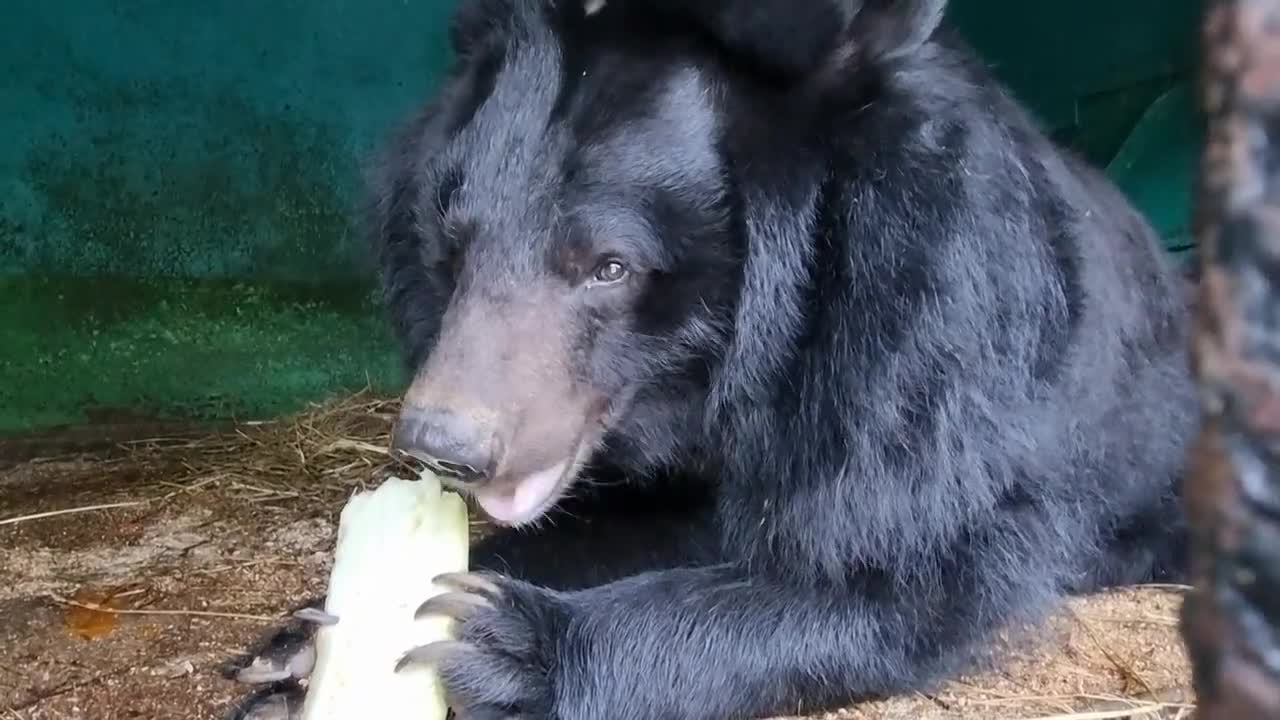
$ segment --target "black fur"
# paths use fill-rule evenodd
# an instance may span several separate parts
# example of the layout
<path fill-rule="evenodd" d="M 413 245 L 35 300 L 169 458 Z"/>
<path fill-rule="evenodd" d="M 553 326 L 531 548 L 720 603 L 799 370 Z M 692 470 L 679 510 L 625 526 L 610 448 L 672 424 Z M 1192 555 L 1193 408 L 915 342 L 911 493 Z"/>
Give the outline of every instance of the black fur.
<path fill-rule="evenodd" d="M 830 708 L 866 696 L 915 690 L 965 666 L 999 627 L 1037 615 L 1065 593 L 1180 576 L 1183 538 L 1178 482 L 1196 413 L 1186 349 L 1185 290 L 1150 228 L 1101 174 L 1053 146 L 962 45 L 936 26 L 943 3 L 922 0 L 675 2 L 610 1 L 590 18 L 566 0 L 463 0 L 456 39 L 460 60 L 429 110 L 399 137 L 375 183 L 370 228 L 381 257 L 391 315 L 415 366 L 429 353 L 447 302 L 460 285 L 546 279 L 562 242 L 618 248 L 642 270 L 642 284 L 626 304 L 583 317 L 583 373 L 614 388 L 621 410 L 574 498 L 537 528 L 501 531 L 475 551 L 477 566 L 505 573 L 490 607 L 465 618 L 458 647 L 440 665 L 461 718 L 672 719 L 750 718 Z M 473 232 L 449 231 L 461 219 Z"/>

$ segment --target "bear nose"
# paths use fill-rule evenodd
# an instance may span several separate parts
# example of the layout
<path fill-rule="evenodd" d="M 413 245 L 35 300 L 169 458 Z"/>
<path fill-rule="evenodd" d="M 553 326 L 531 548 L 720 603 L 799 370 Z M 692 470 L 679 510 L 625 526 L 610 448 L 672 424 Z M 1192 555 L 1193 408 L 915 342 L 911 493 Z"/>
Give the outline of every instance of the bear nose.
<path fill-rule="evenodd" d="M 464 483 L 474 483 L 484 478 L 490 473 L 495 461 L 493 449 L 492 434 L 483 431 L 479 424 L 447 410 L 430 408 L 406 408 L 401 412 L 393 432 L 391 448 L 421 460 L 446 478 Z"/>

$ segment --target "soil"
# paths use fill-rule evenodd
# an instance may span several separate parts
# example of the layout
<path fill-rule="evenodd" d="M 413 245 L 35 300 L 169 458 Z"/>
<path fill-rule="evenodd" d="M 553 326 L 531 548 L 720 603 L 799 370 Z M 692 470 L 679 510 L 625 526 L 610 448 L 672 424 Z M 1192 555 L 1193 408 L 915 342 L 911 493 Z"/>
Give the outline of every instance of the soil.
<path fill-rule="evenodd" d="M 165 490 L 162 478 L 106 471 L 93 462 L 65 461 L 21 464 L 0 475 L 1 518 L 86 506 L 127 503 L 177 492 L 166 500 L 55 516 L 0 527 L 0 696 L 0 718 L 84 720 L 213 718 L 245 689 L 218 676 L 216 666 L 243 649 L 277 617 L 309 593 L 323 592 L 335 519 L 315 507 L 258 501 L 241 495 Z M 125 610 L 128 615 L 95 611 L 69 603 Z M 221 612 L 262 618 L 207 616 L 199 614 Z"/>
<path fill-rule="evenodd" d="M 101 461 L 92 457 L 23 462 L 0 471 L 0 718 L 7 720 L 217 719 L 247 689 L 220 677 L 217 666 L 250 645 L 283 614 L 309 596 L 322 592 L 329 568 L 335 525 L 345 491 L 317 497 L 208 476 L 203 481 L 175 483 L 172 477 L 191 477 L 191 461 L 172 450 L 164 462 Z M 1188 718 L 1188 671 L 1176 624 L 1183 588 L 1145 587 L 1070 601 L 1050 622 L 1016 638 L 991 671 L 949 683 L 935 693 L 874 703 L 826 717 L 865 720 L 1031 719 L 1091 710 L 1103 718 Z M 1155 708 L 1153 698 L 1165 704 L 1149 714 L 1110 712 L 1127 707 Z M 13 522 L 32 514 L 125 503 Z"/>

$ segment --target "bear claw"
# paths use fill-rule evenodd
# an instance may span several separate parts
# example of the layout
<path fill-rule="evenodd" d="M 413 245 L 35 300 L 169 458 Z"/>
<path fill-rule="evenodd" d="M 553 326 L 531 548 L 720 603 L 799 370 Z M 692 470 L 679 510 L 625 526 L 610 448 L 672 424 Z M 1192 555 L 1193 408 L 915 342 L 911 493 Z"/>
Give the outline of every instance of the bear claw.
<path fill-rule="evenodd" d="M 415 613 L 415 620 L 428 615 L 442 615 L 460 621 L 467 619 L 471 614 L 478 610 L 492 607 L 491 601 L 483 596 L 464 592 L 449 592 L 434 597 L 424 602 Z"/>
<path fill-rule="evenodd" d="M 313 644 L 306 644 L 287 653 L 269 653 L 255 657 L 249 665 L 235 672 L 232 679 L 242 684 L 257 684 L 270 683 L 293 679 L 306 679 L 314 669 L 316 658 L 316 650 Z"/>
<path fill-rule="evenodd" d="M 410 665 L 417 664 L 434 665 L 447 657 L 461 653 L 475 653 L 474 649 L 469 644 L 457 641 L 449 640 L 445 641 L 438 641 L 411 649 L 402 656 L 395 666 L 395 672 L 400 672 Z"/>
<path fill-rule="evenodd" d="M 438 574 L 432 581 L 438 584 L 448 586 L 461 591 L 486 596 L 492 599 L 498 598 L 502 593 L 501 588 L 497 582 L 483 574 L 467 572 Z"/>
<path fill-rule="evenodd" d="M 292 618 L 322 626 L 331 626 L 338 623 L 339 618 L 318 608 L 308 607 L 299 610 L 293 613 Z"/>

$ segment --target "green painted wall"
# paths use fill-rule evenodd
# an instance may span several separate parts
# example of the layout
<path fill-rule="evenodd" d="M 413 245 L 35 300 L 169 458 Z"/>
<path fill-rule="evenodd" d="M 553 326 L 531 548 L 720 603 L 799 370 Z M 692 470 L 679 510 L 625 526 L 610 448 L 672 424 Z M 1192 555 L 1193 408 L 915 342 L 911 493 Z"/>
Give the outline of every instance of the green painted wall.
<path fill-rule="evenodd" d="M 341 388 L 390 387 L 401 379 L 380 317 L 369 299 L 367 267 L 350 223 L 360 164 L 381 134 L 429 91 L 444 57 L 446 3 L 427 0 L 300 0 L 174 2 L 151 0 L 45 0 L 8 6 L 0 30 L 0 285 L 0 433 L 119 418 L 263 416 L 289 410 Z"/>
<path fill-rule="evenodd" d="M 262 417 L 368 383 L 389 391 L 403 380 L 369 289 L 369 269 L 350 224 L 361 164 L 376 141 L 428 93 L 443 62 L 447 0 L 275 0 L 269 2 L 121 0 L 20 1 L 8 4 L 0 32 L 0 302 L 0 434 L 122 417 L 185 418 Z M 1185 245 L 1188 192 L 1197 136 L 1184 76 L 1192 61 L 1199 3 L 1188 0 L 1026 2 L 1022 0 L 954 0 L 953 16 L 961 28 L 1060 138 L 1110 169 L 1177 248 Z"/>

